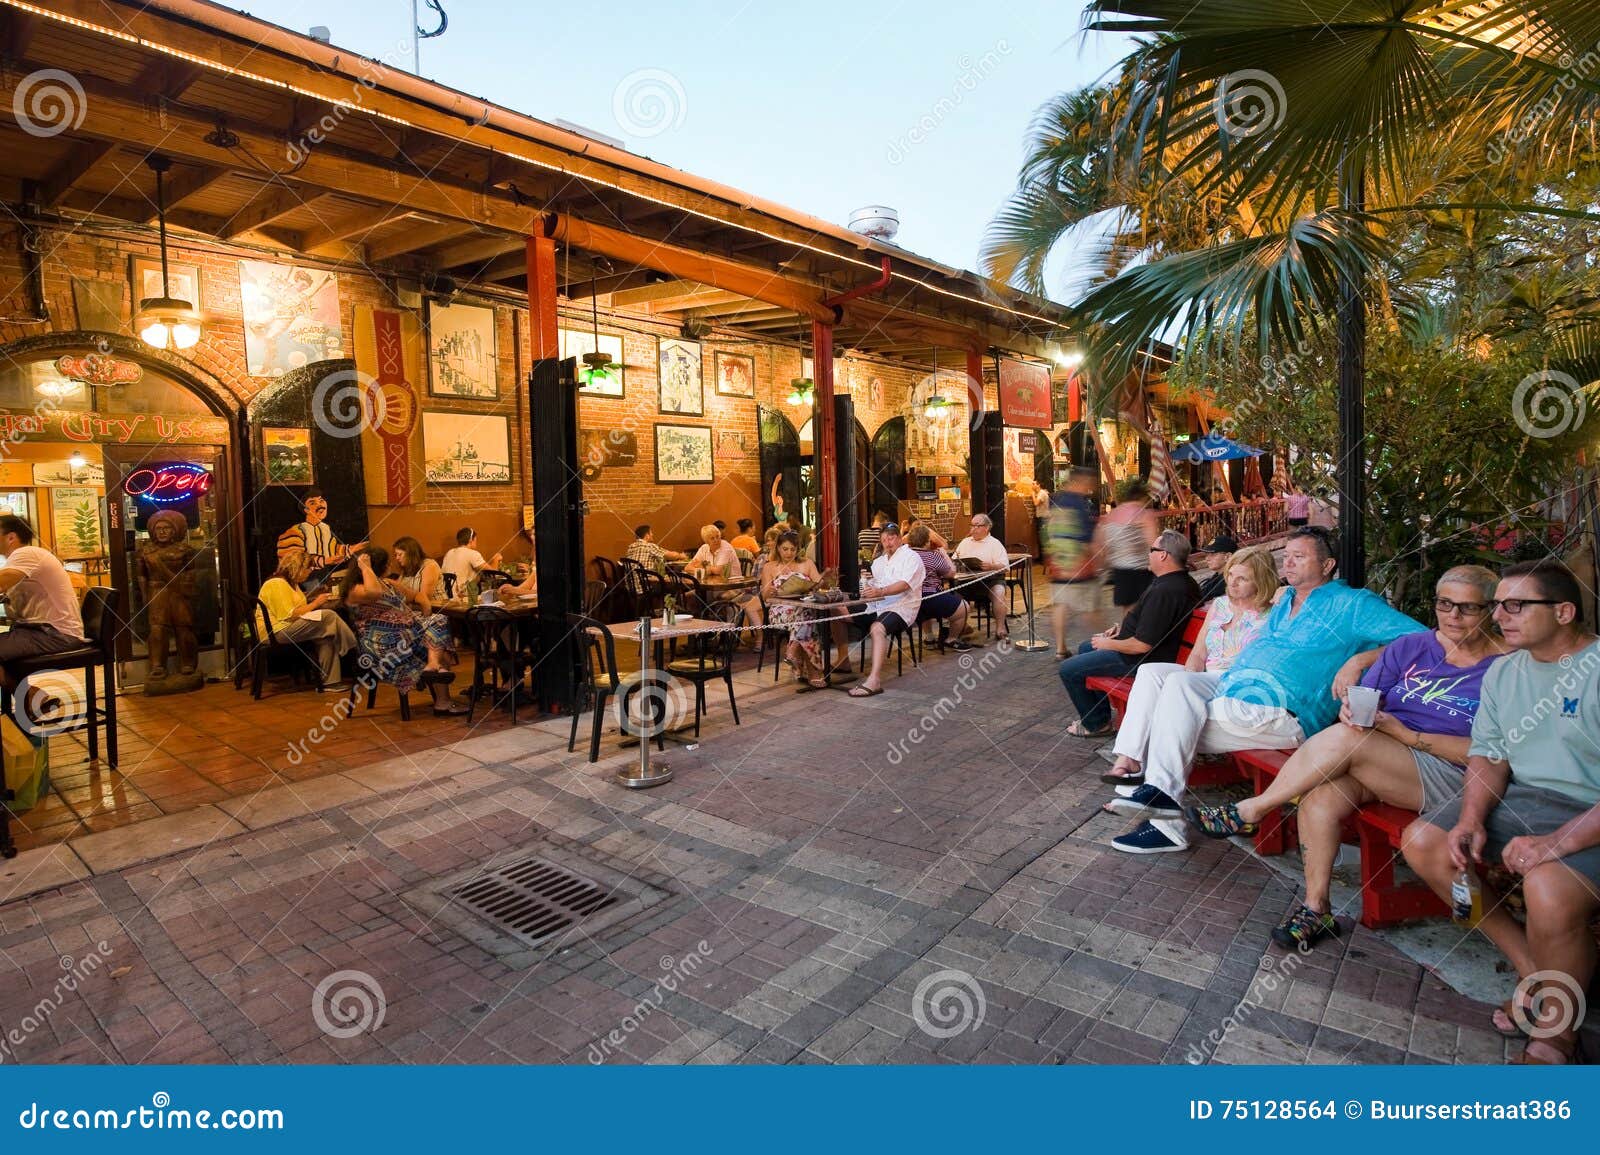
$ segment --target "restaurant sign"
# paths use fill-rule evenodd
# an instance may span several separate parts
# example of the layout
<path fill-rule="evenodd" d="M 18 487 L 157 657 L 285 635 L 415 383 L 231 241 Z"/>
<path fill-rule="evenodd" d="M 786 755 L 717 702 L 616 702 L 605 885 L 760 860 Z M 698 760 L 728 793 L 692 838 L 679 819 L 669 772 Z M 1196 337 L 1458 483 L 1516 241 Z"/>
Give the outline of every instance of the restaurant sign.
<path fill-rule="evenodd" d="M 998 368 L 998 396 L 1003 425 L 1030 428 L 1050 428 L 1052 415 L 1049 368 L 1046 364 L 1002 358 Z"/>
<path fill-rule="evenodd" d="M 131 414 L 115 415 L 78 411 L 24 411 L 0 411 L 0 440 L 12 443 L 26 441 L 119 444 L 229 444 L 230 424 L 224 418 L 208 416 L 166 416 L 158 414 Z"/>

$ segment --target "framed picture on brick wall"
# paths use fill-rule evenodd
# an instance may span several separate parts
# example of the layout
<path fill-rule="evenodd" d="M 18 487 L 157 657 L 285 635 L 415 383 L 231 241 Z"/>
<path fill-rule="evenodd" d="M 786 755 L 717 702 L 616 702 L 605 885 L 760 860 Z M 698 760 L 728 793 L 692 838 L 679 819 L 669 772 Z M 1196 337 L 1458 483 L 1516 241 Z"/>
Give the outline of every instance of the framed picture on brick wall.
<path fill-rule="evenodd" d="M 659 413 L 701 417 L 704 412 L 702 364 L 702 348 L 697 342 L 665 338 L 659 340 L 658 358 L 659 366 Z"/>
<path fill-rule="evenodd" d="M 428 339 L 429 390 L 430 396 L 481 399 L 494 399 L 498 396 L 495 313 L 492 308 L 462 304 L 441 304 L 429 301 L 425 313 Z"/>
<path fill-rule="evenodd" d="M 752 356 L 718 352 L 715 356 L 715 390 L 718 395 L 748 398 L 753 398 L 755 394 L 754 378 L 755 374 L 755 362 Z"/>
<path fill-rule="evenodd" d="M 131 258 L 131 290 L 133 311 L 137 311 L 141 300 L 164 297 L 161 264 L 160 260 L 136 256 Z M 190 302 L 197 309 L 204 309 L 199 265 L 168 260 L 168 280 L 172 297 Z"/>
<path fill-rule="evenodd" d="M 508 483 L 511 479 L 508 419 L 501 415 L 426 411 L 422 415 L 423 436 L 427 481 L 432 484 L 453 483 Z"/>
<path fill-rule="evenodd" d="M 656 424 L 655 429 L 655 458 L 656 480 L 658 484 L 691 484 L 712 483 L 714 478 L 712 430 L 708 427 L 702 427 Z"/>

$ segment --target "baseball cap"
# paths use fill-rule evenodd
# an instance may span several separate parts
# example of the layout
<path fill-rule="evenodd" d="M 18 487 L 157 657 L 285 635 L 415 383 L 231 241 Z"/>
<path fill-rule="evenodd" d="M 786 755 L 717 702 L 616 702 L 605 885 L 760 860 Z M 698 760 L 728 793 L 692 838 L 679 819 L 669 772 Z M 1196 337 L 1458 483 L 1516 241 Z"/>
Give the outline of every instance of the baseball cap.
<path fill-rule="evenodd" d="M 1207 544 L 1193 551 L 1194 554 L 1232 553 L 1237 551 L 1239 547 L 1237 541 L 1232 535 L 1224 533 L 1216 536 Z"/>

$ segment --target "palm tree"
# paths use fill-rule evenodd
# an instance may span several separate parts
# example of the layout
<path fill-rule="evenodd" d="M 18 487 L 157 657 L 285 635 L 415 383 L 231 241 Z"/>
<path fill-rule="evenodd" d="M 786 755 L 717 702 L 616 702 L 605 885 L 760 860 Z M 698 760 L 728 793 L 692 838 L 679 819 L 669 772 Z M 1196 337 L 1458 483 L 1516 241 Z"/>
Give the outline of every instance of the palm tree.
<path fill-rule="evenodd" d="M 1084 20 L 1090 30 L 1132 33 L 1141 41 L 1110 87 L 1066 95 L 1041 113 L 1014 201 L 991 225 L 984 260 L 991 273 L 1037 291 L 1050 247 L 1099 213 L 1117 213 L 1117 224 L 1104 244 L 1101 282 L 1077 303 L 1106 376 L 1118 373 L 1152 335 L 1165 331 L 1190 352 L 1219 343 L 1297 346 L 1332 320 L 1343 283 L 1368 283 L 1395 250 L 1396 238 L 1440 213 L 1524 214 L 1587 225 L 1600 224 L 1593 196 L 1596 117 L 1600 96 L 1600 5 L 1586 0 L 1091 0 Z M 1356 176 L 1363 206 L 1341 203 L 1340 186 Z M 1577 196 L 1552 196 L 1547 174 L 1562 177 Z"/>

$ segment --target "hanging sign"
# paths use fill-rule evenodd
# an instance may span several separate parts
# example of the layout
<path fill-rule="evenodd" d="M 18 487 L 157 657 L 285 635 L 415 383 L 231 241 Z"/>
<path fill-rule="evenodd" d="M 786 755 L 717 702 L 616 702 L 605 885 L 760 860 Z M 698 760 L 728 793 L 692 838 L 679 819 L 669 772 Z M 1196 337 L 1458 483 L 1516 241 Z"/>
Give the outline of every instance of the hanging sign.
<path fill-rule="evenodd" d="M 123 489 L 129 495 L 154 504 L 175 504 L 194 499 L 210 491 L 213 475 L 204 465 L 188 462 L 173 462 L 141 466 L 127 474 L 123 481 Z"/>
<path fill-rule="evenodd" d="M 999 361 L 998 378 L 999 405 L 1003 424 L 1007 426 L 1031 428 L 1050 428 L 1052 421 L 1049 367 L 1042 363 L 1003 359 Z"/>
<path fill-rule="evenodd" d="M 39 441 L 63 441 L 84 443 L 135 444 L 229 444 L 230 423 L 225 418 L 206 416 L 168 416 L 157 414 L 108 415 L 75 411 L 0 411 L 0 442 Z"/>
<path fill-rule="evenodd" d="M 391 309 L 357 308 L 355 315 L 355 358 L 362 395 L 361 435 L 367 503 L 387 506 L 411 504 L 423 495 L 423 458 L 416 383 L 420 379 L 422 366 L 420 328 L 415 315 Z"/>

